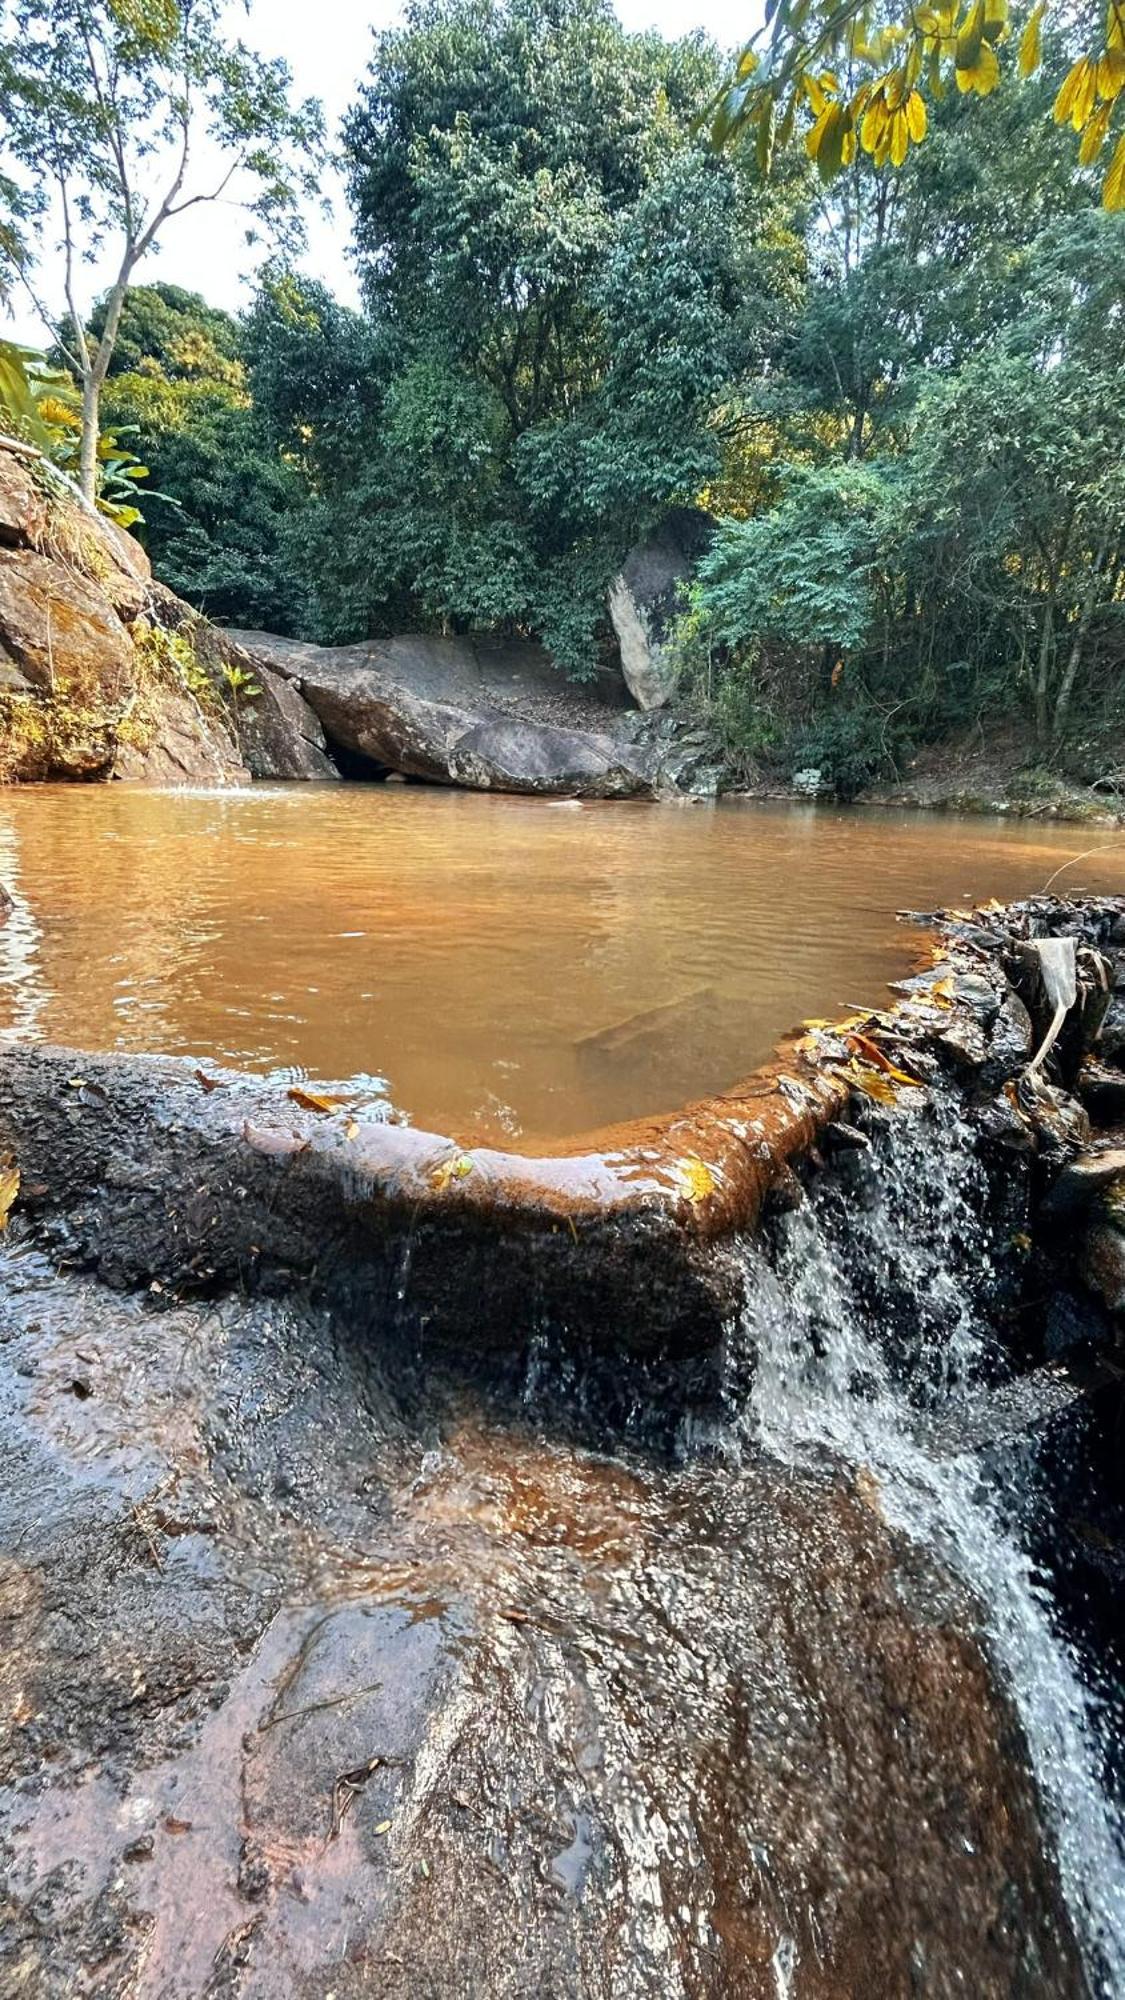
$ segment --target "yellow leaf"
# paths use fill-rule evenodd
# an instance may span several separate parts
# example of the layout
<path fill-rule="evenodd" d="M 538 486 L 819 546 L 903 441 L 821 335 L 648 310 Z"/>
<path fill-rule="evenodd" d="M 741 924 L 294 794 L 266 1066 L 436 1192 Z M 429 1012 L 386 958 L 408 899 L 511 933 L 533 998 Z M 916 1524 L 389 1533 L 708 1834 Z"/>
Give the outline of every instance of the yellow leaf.
<path fill-rule="evenodd" d="M 889 115 L 881 96 L 873 99 L 864 116 L 860 130 L 860 140 L 865 151 L 872 154 L 876 152 L 889 125 Z"/>
<path fill-rule="evenodd" d="M 713 1173 L 698 1156 L 690 1155 L 679 1159 L 675 1165 L 675 1175 L 680 1190 L 692 1204 L 699 1204 L 715 1193 L 717 1185 Z"/>
<path fill-rule="evenodd" d="M 905 108 L 910 140 L 917 145 L 924 139 L 927 127 L 927 114 L 924 100 L 918 91 L 913 90 L 908 100 Z"/>
<path fill-rule="evenodd" d="M 287 1093 L 290 1100 L 303 1109 L 323 1114 L 330 1114 L 348 1102 L 348 1098 L 313 1092 L 295 1085 Z"/>
<path fill-rule="evenodd" d="M 1042 23 L 1045 0 L 1039 0 L 1039 4 L 1035 7 L 1026 24 L 1021 39 L 1018 58 L 1018 75 L 1025 80 L 1039 69 L 1042 58 Z"/>
<path fill-rule="evenodd" d="M 349 1141 L 353 1141 L 359 1136 L 360 1128 L 358 1122 L 354 1119 L 349 1119 L 345 1128 L 345 1138 Z"/>
<path fill-rule="evenodd" d="M 1097 85 L 1097 64 L 1088 58 L 1081 58 L 1072 66 L 1058 92 L 1053 109 L 1054 121 L 1061 124 L 1069 121 L 1075 131 L 1081 131 L 1086 123 L 1094 103 Z"/>
<path fill-rule="evenodd" d="M 825 110 L 829 100 L 819 80 L 807 72 L 802 74 L 801 81 L 815 118 L 819 119 Z"/>
<path fill-rule="evenodd" d="M 1098 98 L 1112 104 L 1125 86 L 1125 50 L 1110 49 L 1097 60 L 1096 87 Z"/>
<path fill-rule="evenodd" d="M 1103 188 L 1102 200 L 1105 208 L 1113 212 L 1125 210 L 1125 132 L 1119 138 Z"/>
<path fill-rule="evenodd" d="M 0 1167 L 0 1233 L 6 1231 L 11 1210 L 18 1195 L 21 1183 L 20 1169 L 13 1162 L 9 1161 Z"/>
<path fill-rule="evenodd" d="M 1107 135 L 1112 106 L 1108 103 L 1102 103 L 1094 111 L 1082 136 L 1078 155 L 1080 164 L 1084 166 L 1089 165 L 1096 159 L 1101 150 Z"/>
<path fill-rule="evenodd" d="M 1007 38 L 1009 13 L 1008 0 L 985 0 L 984 36 L 993 46 Z"/>
<path fill-rule="evenodd" d="M 455 1155 L 437 1165 L 430 1177 L 431 1185 L 437 1192 L 446 1192 L 454 1182 L 466 1179 L 474 1170 L 474 1161 L 468 1155 Z"/>
<path fill-rule="evenodd" d="M 854 1060 L 848 1064 L 844 1074 L 849 1082 L 874 1101 L 886 1104 L 897 1103 L 897 1095 L 893 1082 L 877 1070 L 868 1068 Z"/>
<path fill-rule="evenodd" d="M 990 43 L 982 39 L 975 63 L 962 67 L 959 58 L 955 70 L 958 88 L 964 93 L 972 91 L 983 97 L 989 95 L 997 86 L 1000 80 L 999 61 Z"/>

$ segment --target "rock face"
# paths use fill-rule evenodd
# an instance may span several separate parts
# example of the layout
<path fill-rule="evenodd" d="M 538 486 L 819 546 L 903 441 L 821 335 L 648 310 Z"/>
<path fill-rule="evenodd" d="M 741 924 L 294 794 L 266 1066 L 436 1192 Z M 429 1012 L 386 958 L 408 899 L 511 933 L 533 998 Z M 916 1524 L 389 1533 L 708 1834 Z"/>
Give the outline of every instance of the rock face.
<path fill-rule="evenodd" d="M 288 681 L 320 722 L 330 745 L 377 774 L 389 772 L 473 789 L 584 797 L 651 797 L 658 781 L 657 761 L 646 744 L 629 739 L 621 690 L 612 676 L 603 676 L 590 695 L 567 684 L 541 648 L 524 641 L 476 640 L 413 635 L 357 646 L 330 649 L 260 633 L 232 632 L 225 635 L 244 649 L 256 667 Z"/>
<path fill-rule="evenodd" d="M 672 626 L 681 607 L 680 596 L 709 540 L 711 525 L 708 517 L 697 510 L 676 509 L 650 538 L 633 550 L 610 587 L 608 603 L 611 619 L 619 642 L 623 675 L 630 692 L 642 710 L 664 707 L 674 691 L 674 671 L 666 648 Z"/>
<path fill-rule="evenodd" d="M 111 522 L 84 507 L 30 455 L 0 450 L 0 780 L 137 778 L 162 783 L 247 782 L 221 681 L 197 656 L 195 636 L 206 629 L 185 606 L 154 582 L 141 545 Z"/>
<path fill-rule="evenodd" d="M 325 735 L 319 719 L 292 681 L 267 668 L 260 660 L 251 664 L 258 693 L 243 703 L 239 711 L 238 732 L 243 757 L 254 779 L 287 779 L 326 782 L 338 782 L 341 774 L 329 755 Z"/>
<path fill-rule="evenodd" d="M 478 1416 L 433 1382 L 420 1404 L 401 1365 L 389 1381 L 379 1357 L 380 1300 L 354 1330 L 303 1300 L 218 1294 L 196 1302 L 113 1292 L 23 1247 L 0 1253 L 0 1558 L 5 1726 L 0 1738 L 0 1991 L 42 2000 L 182 1994 L 185 2000 L 550 2000 L 763 2000 L 859 2000 L 916 1994 L 1077 2000 L 1086 1987 L 1037 1812 L 1018 1726 L 957 1580 L 895 1533 L 847 1470 L 633 1464 Z"/>

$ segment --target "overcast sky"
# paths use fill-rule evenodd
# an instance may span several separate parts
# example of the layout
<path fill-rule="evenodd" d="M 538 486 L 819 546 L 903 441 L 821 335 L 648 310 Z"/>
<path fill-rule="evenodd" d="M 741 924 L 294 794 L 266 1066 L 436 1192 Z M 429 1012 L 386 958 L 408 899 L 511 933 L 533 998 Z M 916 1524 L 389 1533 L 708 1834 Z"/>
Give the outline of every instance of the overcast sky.
<path fill-rule="evenodd" d="M 247 23 L 242 4 L 231 4 L 232 27 L 267 53 L 287 58 L 299 95 L 320 97 L 333 134 L 352 100 L 368 62 L 372 30 L 392 26 L 400 10 L 391 0 L 298 0 L 255 0 Z M 137 272 L 137 283 L 163 278 L 202 293 L 212 303 L 236 310 L 246 299 L 253 254 L 245 244 L 245 221 L 237 209 L 208 206 L 175 221 Z M 725 48 L 742 44 L 758 11 L 757 0 L 616 0 L 619 16 L 631 31 L 654 26 L 670 37 L 702 28 Z M 309 245 L 302 266 L 351 303 L 357 299 L 355 280 L 348 260 L 349 218 L 341 190 L 334 184 L 326 189 L 334 205 L 330 220 L 314 213 L 309 219 Z M 44 329 L 25 304 L 14 298 L 3 331 L 32 345 L 43 345 Z M 58 285 L 52 282 L 52 258 L 46 252 L 38 278 L 53 310 L 61 308 Z M 84 274 L 84 292 L 94 297 L 106 274 L 95 268 Z"/>

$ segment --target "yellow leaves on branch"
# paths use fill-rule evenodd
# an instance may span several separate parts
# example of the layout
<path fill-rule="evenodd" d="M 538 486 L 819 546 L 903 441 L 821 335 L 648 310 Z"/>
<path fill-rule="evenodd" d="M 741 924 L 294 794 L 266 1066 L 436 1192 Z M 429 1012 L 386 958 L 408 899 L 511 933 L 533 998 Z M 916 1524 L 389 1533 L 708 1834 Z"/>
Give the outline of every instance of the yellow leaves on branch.
<path fill-rule="evenodd" d="M 927 97 L 943 98 L 950 75 L 961 95 L 990 96 L 1002 82 L 1001 51 L 1012 35 L 1008 0 L 946 0 L 946 4 L 904 6 L 900 18 L 875 24 L 870 4 L 833 4 L 833 0 L 777 0 L 771 14 L 775 41 L 765 64 L 752 49 L 745 50 L 734 82 L 723 88 L 711 108 L 714 144 L 721 146 L 748 130 L 754 131 L 760 168 L 769 171 L 775 144 L 787 142 L 801 104 L 812 114 L 805 147 L 826 184 L 853 163 L 860 146 L 878 166 L 900 167 L 927 134 Z M 1104 40 L 1072 65 L 1056 97 L 1054 117 L 1079 135 L 1079 163 L 1091 167 L 1112 137 L 1118 102 L 1125 90 L 1125 0 L 1106 0 Z M 1042 66 L 1043 24 L 1048 0 L 1037 0 L 1020 33 L 1015 69 L 1026 80 Z M 1101 191 L 1106 209 L 1125 209 L 1125 134 L 1118 137 Z"/>
<path fill-rule="evenodd" d="M 1067 73 L 1055 99 L 1053 115 L 1059 125 L 1069 124 L 1080 136 L 1079 159 L 1083 166 L 1091 165 L 1101 153 L 1107 139 L 1117 101 L 1125 88 L 1125 9 L 1118 0 L 1109 0 L 1105 49 L 1080 57 Z M 1103 205 L 1110 210 L 1125 210 L 1125 133 L 1120 134 L 1103 186 Z"/>

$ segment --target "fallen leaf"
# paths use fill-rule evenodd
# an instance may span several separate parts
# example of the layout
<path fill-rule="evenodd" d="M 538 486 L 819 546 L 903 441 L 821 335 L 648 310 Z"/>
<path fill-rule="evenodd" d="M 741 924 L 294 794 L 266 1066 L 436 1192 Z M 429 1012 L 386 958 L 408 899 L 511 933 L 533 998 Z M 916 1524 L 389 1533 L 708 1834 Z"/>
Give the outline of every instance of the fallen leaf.
<path fill-rule="evenodd" d="M 67 1080 L 67 1087 L 73 1089 L 82 1089 L 86 1087 L 86 1079 L 82 1077 L 72 1077 Z"/>
<path fill-rule="evenodd" d="M 11 1210 L 20 1190 L 21 1180 L 20 1170 L 13 1162 L 9 1161 L 0 1167 L 0 1233 L 6 1231 Z"/>
<path fill-rule="evenodd" d="M 349 1119 L 345 1127 L 345 1139 L 349 1141 L 353 1141 L 359 1136 L 360 1126 L 358 1122 L 354 1119 Z"/>
<path fill-rule="evenodd" d="M 346 1097 L 313 1092 L 296 1085 L 288 1090 L 288 1098 L 303 1109 L 327 1115 L 346 1105 L 349 1101 Z"/>
<path fill-rule="evenodd" d="M 446 1192 L 454 1181 L 464 1180 L 474 1172 L 474 1162 L 468 1155 L 459 1155 L 450 1158 L 440 1163 L 432 1172 L 430 1178 L 431 1185 L 435 1191 Z"/>
<path fill-rule="evenodd" d="M 182 1835 L 192 1830 L 193 1822 L 178 1818 L 173 1815 L 167 1815 L 163 1822 L 165 1830 L 172 1835 Z"/>
<path fill-rule="evenodd" d="M 393 1821 L 389 1820 L 385 1820 L 377 1824 L 374 1829 L 375 1835 L 385 1835 L 392 1829 Z"/>
<path fill-rule="evenodd" d="M 848 1045 L 864 1056 L 893 1081 L 908 1086 L 917 1086 L 919 1079 L 896 1067 L 874 1041 L 867 1036 L 852 1032 L 847 1038 Z"/>
<path fill-rule="evenodd" d="M 529 1614 L 521 1608 L 512 1606 L 502 1608 L 500 1615 L 506 1620 L 515 1624 L 526 1624 L 529 1620 Z"/>
<path fill-rule="evenodd" d="M 206 1093 L 211 1093 L 224 1087 L 220 1080 L 211 1077 L 201 1070 L 197 1068 L 195 1075 L 197 1081 Z"/>
<path fill-rule="evenodd" d="M 847 1081 L 874 1101 L 885 1104 L 897 1104 L 897 1094 L 893 1083 L 881 1071 L 867 1067 L 853 1059 L 841 1073 Z"/>

